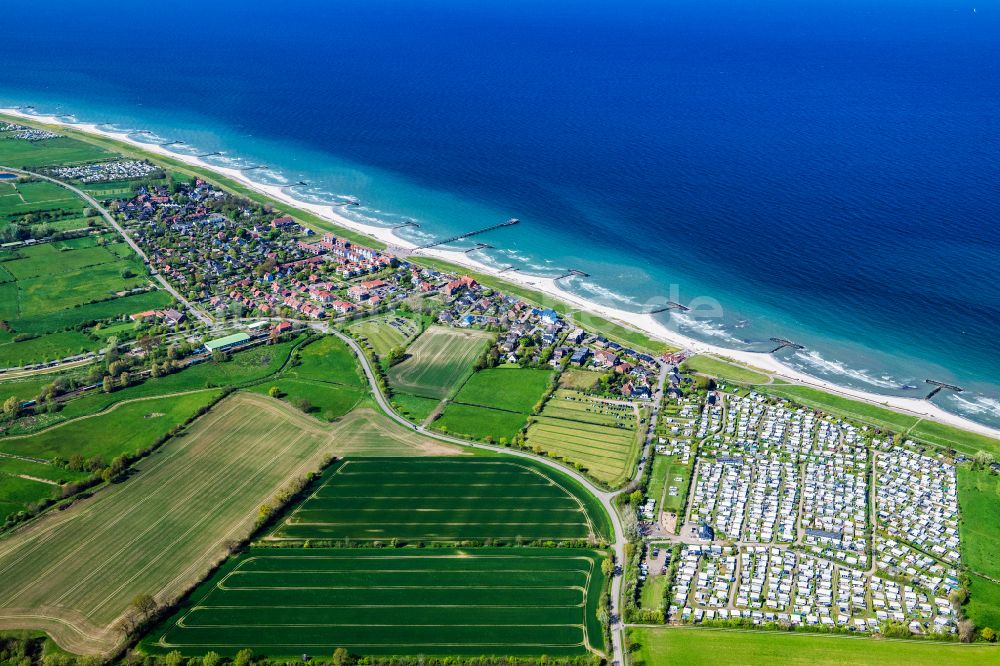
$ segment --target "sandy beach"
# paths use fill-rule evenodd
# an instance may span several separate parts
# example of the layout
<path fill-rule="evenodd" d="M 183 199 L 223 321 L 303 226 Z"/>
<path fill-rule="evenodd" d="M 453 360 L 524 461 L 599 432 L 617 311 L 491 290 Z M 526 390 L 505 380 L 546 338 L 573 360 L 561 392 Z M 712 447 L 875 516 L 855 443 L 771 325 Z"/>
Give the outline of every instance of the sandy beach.
<path fill-rule="evenodd" d="M 916 416 L 924 417 L 988 436 L 1000 438 L 1000 430 L 959 416 L 921 399 L 882 395 L 838 386 L 788 367 L 772 355 L 734 350 L 699 341 L 669 329 L 650 315 L 630 312 L 589 301 L 561 288 L 555 279 L 535 276 L 510 270 L 499 277 L 504 280 L 534 289 L 580 308 L 638 329 L 657 339 L 692 352 L 714 354 L 751 366 L 779 378 L 817 388 L 840 395 L 887 407 Z M 415 251 L 413 244 L 395 235 L 391 229 L 362 224 L 345 217 L 336 206 L 304 202 L 289 195 L 282 186 L 263 184 L 251 180 L 241 170 L 213 165 L 195 156 L 172 151 L 160 145 L 138 141 L 123 133 L 110 132 L 91 123 L 68 123 L 56 116 L 26 114 L 16 109 L 0 108 L 0 113 L 8 115 L 94 134 L 126 143 L 153 154 L 158 154 L 218 173 L 283 203 L 311 212 L 337 225 L 377 239 L 399 252 L 405 254 L 434 257 L 487 274 L 499 275 L 498 269 L 480 262 L 461 251 L 451 251 L 438 248 Z"/>

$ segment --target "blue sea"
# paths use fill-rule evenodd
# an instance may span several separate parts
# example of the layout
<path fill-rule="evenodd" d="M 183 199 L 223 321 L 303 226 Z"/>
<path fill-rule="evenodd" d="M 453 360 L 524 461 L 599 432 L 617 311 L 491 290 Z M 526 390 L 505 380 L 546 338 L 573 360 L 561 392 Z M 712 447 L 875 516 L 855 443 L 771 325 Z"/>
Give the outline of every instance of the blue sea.
<path fill-rule="evenodd" d="M 767 350 L 772 336 L 794 340 L 806 349 L 778 352 L 789 365 L 839 384 L 889 394 L 921 396 L 925 377 L 960 384 L 967 391 L 933 398 L 943 408 L 1000 426 L 1000 5 L 976 0 L 644 1 L 303 0 L 293 3 L 238 1 L 146 3 L 49 0 L 42 3 L 7 3 L 0 17 L 0 106 L 32 105 L 37 112 L 104 124 L 148 140 L 178 140 L 177 152 L 222 152 L 217 164 L 271 167 L 248 173 L 264 182 L 287 183 L 302 200 L 334 203 L 349 194 L 363 203 L 350 214 L 379 226 L 415 221 L 408 237 L 439 238 L 517 217 L 523 223 L 477 238 L 496 246 L 473 255 L 483 261 L 550 276 L 571 268 L 590 274 L 565 280 L 565 286 L 593 300 L 639 312 L 670 299 L 699 306 L 686 315 L 658 314 L 670 328 L 731 348 Z"/>

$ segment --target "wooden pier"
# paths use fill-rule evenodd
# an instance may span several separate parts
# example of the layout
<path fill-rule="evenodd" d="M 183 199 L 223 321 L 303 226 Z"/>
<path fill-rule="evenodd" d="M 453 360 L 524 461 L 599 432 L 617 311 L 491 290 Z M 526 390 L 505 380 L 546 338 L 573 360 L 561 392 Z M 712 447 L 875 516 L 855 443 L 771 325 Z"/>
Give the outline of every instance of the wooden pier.
<path fill-rule="evenodd" d="M 165 142 L 160 144 L 160 146 L 165 147 L 167 147 L 175 145 L 184 145 L 185 143 L 184 141 L 176 140 L 172 141 Z"/>
<path fill-rule="evenodd" d="M 929 400 L 935 396 L 939 392 L 944 389 L 950 390 L 959 393 L 964 391 L 963 387 L 930 379 L 925 379 L 925 383 L 932 385 L 935 387 L 924 399 Z"/>
<path fill-rule="evenodd" d="M 270 167 L 263 165 L 256 165 L 241 169 L 239 171 L 246 172 L 256 170 L 266 170 Z"/>
<path fill-rule="evenodd" d="M 450 243 L 470 237 L 498 229 L 518 224 L 520 220 L 513 218 L 501 223 L 484 228 L 468 232 L 422 245 L 415 248 L 416 250 L 427 249 Z"/>
<path fill-rule="evenodd" d="M 774 337 L 770 338 L 770 340 L 778 345 L 767 353 L 773 354 L 782 349 L 787 348 L 792 348 L 798 350 L 804 349 L 804 346 L 798 344 L 786 339 Z"/>
<path fill-rule="evenodd" d="M 498 271 L 498 275 L 509 271 L 513 271 L 515 272 L 519 270 L 515 266 L 511 265 L 509 265 L 504 268 Z"/>
<path fill-rule="evenodd" d="M 408 227 L 414 227 L 419 228 L 420 225 L 416 222 L 412 221 L 408 221 L 394 226 L 391 228 L 394 230 L 403 228 Z M 349 202 L 343 205 L 351 205 Z"/>
<path fill-rule="evenodd" d="M 485 243 L 478 243 L 477 245 L 464 251 L 465 255 L 475 251 L 486 249 L 491 249 L 495 247 Z"/>
<path fill-rule="evenodd" d="M 212 153 L 201 154 L 203 155 L 198 155 L 195 157 L 201 158 L 212 157 L 216 156 L 220 156 L 224 153 L 218 152 L 210 152 Z"/>

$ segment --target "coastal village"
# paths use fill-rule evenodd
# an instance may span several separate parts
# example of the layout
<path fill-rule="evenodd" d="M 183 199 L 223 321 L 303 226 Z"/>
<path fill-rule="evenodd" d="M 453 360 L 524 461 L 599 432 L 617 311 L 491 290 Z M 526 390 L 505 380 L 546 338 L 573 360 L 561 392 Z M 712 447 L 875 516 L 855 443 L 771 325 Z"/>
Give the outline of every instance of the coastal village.
<path fill-rule="evenodd" d="M 111 159 L 44 169 L 45 174 L 81 185 L 110 187 L 100 200 L 133 248 L 117 248 L 133 260 L 136 247 L 150 274 L 139 276 L 126 266 L 119 277 L 139 281 L 118 297 L 164 290 L 168 302 L 79 325 L 108 346 L 42 364 L 1 369 L 10 374 L 88 361 L 103 361 L 108 368 L 70 385 L 44 388 L 36 399 L 19 401 L 14 411 L 44 417 L 75 397 L 112 392 L 212 361 L 229 362 L 234 354 L 334 333 L 360 343 L 375 362 L 379 379 L 389 384 L 393 366 L 405 360 L 409 347 L 429 330 L 468 340 L 475 357 L 463 382 L 487 369 L 543 375 L 537 403 L 517 411 L 457 400 L 448 390 L 396 395 L 411 404 L 433 403 L 406 428 L 466 437 L 435 420 L 466 409 L 512 418 L 512 432 L 475 438 L 477 442 L 527 450 L 578 472 L 603 490 L 625 490 L 614 497 L 626 526 L 629 554 L 609 574 L 624 579 L 622 619 L 626 625 L 669 624 L 952 639 L 960 635 L 967 591 L 956 466 L 971 462 L 968 456 L 764 393 L 767 388 L 728 384 L 687 366 L 688 350 L 651 352 L 582 323 L 567 311 L 534 303 L 490 284 L 491 278 L 438 269 L 335 233 L 315 230 L 277 208 L 231 194 L 200 178 L 179 178 L 148 161 Z M 393 344 L 377 350 L 361 332 L 366 324 L 391 329 Z M 82 249 L 107 246 L 112 227 L 94 223 L 81 231 L 91 237 Z M 611 455 L 615 437 L 621 440 L 620 478 L 600 467 Z M 49 138 L 28 128 L 10 125 L 5 131 L 25 142 Z M 30 240 L 30 247 L 57 242 L 54 237 Z M 267 395 L 283 396 L 276 382 Z"/>
<path fill-rule="evenodd" d="M 666 484 L 663 497 L 647 497 L 641 510 L 651 541 L 665 557 L 658 573 L 642 562 L 634 573 L 647 580 L 666 575 L 665 620 L 682 623 L 732 622 L 878 632 L 888 622 L 899 623 L 913 634 L 953 634 L 959 620 L 949 595 L 959 586 L 957 508 L 953 463 L 916 453 L 913 442 L 893 443 L 864 428 L 783 404 L 753 392 L 693 392 L 692 379 L 678 370 L 683 354 L 657 358 L 577 327 L 552 309 L 540 308 L 485 286 L 470 276 L 444 274 L 330 234 L 317 235 L 291 218 L 236 199 L 198 179 L 189 185 L 138 191 L 133 198 L 115 201 L 111 207 L 160 273 L 191 300 L 220 317 L 281 319 L 290 327 L 313 320 L 348 321 L 404 307 L 429 311 L 438 325 L 495 332 L 494 363 L 584 368 L 605 373 L 604 393 L 642 401 L 652 400 L 660 363 L 669 366 L 664 400 L 677 406 L 655 448 L 656 454 L 690 468 L 689 483 Z M 665 522 L 658 504 L 684 490 L 684 514 Z M 235 348 L 251 338 L 224 339 L 216 348 Z"/>
<path fill-rule="evenodd" d="M 280 318 L 299 321 L 358 318 L 406 304 L 432 312 L 440 325 L 485 330 L 498 334 L 493 354 L 496 362 L 577 367 L 606 372 L 610 376 L 609 393 L 639 400 L 651 400 L 659 361 L 652 356 L 570 325 L 555 310 L 537 307 L 484 286 L 469 276 L 451 275 L 413 265 L 390 254 L 327 233 L 320 236 L 288 216 L 232 196 L 197 178 L 191 183 L 177 183 L 173 188 L 140 186 L 132 198 L 110 201 L 109 208 L 150 259 L 150 266 L 193 302 L 220 318 Z M 675 374 L 675 389 L 682 378 Z M 91 173 L 82 166 L 77 173 Z"/>

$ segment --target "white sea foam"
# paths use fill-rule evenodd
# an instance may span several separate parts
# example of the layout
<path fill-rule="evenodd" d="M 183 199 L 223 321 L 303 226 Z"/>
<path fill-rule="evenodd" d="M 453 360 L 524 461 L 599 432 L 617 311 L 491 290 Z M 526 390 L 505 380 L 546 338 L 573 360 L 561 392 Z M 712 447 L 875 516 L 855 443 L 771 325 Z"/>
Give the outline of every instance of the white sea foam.
<path fill-rule="evenodd" d="M 704 336 L 707 336 L 737 344 L 743 344 L 744 341 L 728 332 L 723 324 L 716 322 L 712 322 L 702 319 L 698 319 L 688 314 L 672 311 L 670 314 L 670 320 L 680 327 Z"/>
<path fill-rule="evenodd" d="M 974 414 L 989 414 L 1000 418 L 1000 400 L 995 399 L 987 396 L 975 396 L 967 398 L 955 393 L 949 393 L 950 400 L 956 404 L 957 409 L 964 412 Z"/>
<path fill-rule="evenodd" d="M 897 389 L 903 384 L 890 376 L 875 377 L 865 369 L 851 368 L 841 361 L 825 359 L 819 352 L 814 350 L 804 351 L 795 351 L 794 357 L 808 365 L 824 373 L 843 376 L 873 386 L 885 389 Z"/>
<path fill-rule="evenodd" d="M 579 290 L 587 292 L 606 301 L 611 301 L 635 308 L 641 305 L 632 298 L 614 291 L 594 282 L 576 277 L 572 277 L 568 279 L 571 285 Z"/>

